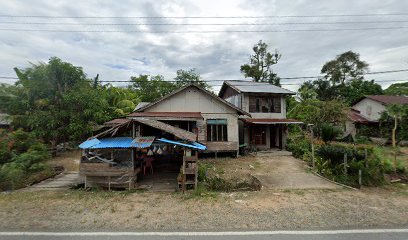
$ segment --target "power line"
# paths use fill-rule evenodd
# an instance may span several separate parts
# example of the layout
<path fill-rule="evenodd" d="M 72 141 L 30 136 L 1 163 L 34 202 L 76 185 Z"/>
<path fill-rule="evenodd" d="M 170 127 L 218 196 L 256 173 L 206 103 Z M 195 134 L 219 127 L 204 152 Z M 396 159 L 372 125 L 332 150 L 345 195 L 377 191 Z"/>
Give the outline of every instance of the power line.
<path fill-rule="evenodd" d="M 367 17 L 390 16 L 407 16 L 408 13 L 370 13 L 366 14 L 334 14 L 312 15 L 280 15 L 258 16 L 65 16 L 27 15 L 0 15 L 0 18 L 36 18 L 59 19 L 238 19 L 253 19 L 276 18 L 320 18 L 343 17 Z"/>
<path fill-rule="evenodd" d="M 395 70 L 377 71 L 363 73 L 366 74 L 372 75 L 379 74 L 395 73 L 402 72 L 408 72 L 408 69 L 399 69 Z M 308 76 L 288 77 L 279 77 L 279 78 L 284 80 L 305 79 L 315 79 L 323 77 L 325 77 L 321 75 L 317 75 L 319 76 Z M 201 81 L 208 82 L 213 82 L 232 81 L 242 81 L 246 82 L 249 80 L 243 79 L 205 79 Z M 18 77 L 6 76 L 0 76 L 0 79 L 19 79 Z M 111 80 L 113 81 L 106 80 L 107 83 L 108 82 L 131 82 L 131 80 L 116 80 L 118 81 Z M 381 81 L 379 82 L 386 81 L 406 81 L 404 80 L 375 80 L 376 82 Z M 168 82 L 178 82 L 175 80 L 168 80 Z M 101 82 L 105 82 L 105 81 L 99 81 Z"/>
<path fill-rule="evenodd" d="M 393 20 L 389 21 L 346 21 L 324 22 L 290 22 L 270 23 L 272 22 L 264 23 L 79 23 L 57 22 L 0 22 L 0 24 L 15 25 L 58 25 L 81 26 L 262 26 L 285 25 L 320 25 L 343 24 L 368 24 L 391 23 L 407 23 L 408 20 Z"/>
<path fill-rule="evenodd" d="M 176 34 L 203 33 L 273 33 L 296 32 L 326 32 L 349 31 L 355 31 L 378 30 L 386 30 L 407 29 L 408 26 L 403 26 L 399 27 L 382 27 L 360 28 L 347 28 L 325 29 L 296 29 L 274 30 L 196 30 L 174 31 L 169 31 L 161 30 L 157 31 L 141 30 L 76 30 L 54 29 L 22 29 L 4 28 L 0 28 L 0 31 L 25 32 L 48 32 L 71 33 L 77 32 L 80 33 L 153 33 Z"/>

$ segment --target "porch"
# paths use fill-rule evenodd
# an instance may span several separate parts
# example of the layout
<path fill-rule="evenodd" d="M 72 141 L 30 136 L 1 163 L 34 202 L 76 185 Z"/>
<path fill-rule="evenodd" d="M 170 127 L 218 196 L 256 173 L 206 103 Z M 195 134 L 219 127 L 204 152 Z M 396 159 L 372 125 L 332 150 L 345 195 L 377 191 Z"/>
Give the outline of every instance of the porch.
<path fill-rule="evenodd" d="M 284 150 L 286 146 L 287 137 L 288 133 L 288 124 L 302 124 L 304 123 L 293 119 L 262 119 L 246 118 L 242 120 L 242 124 L 241 135 L 244 137 L 239 141 L 244 144 L 245 144 L 251 148 L 257 150 L 265 150 L 269 149 Z"/>

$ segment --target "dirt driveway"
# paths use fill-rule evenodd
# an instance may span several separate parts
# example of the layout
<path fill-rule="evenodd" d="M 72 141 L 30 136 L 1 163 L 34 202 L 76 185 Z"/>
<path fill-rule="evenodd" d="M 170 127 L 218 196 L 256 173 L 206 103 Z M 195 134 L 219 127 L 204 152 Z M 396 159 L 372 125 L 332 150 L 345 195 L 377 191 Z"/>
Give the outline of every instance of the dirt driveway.
<path fill-rule="evenodd" d="M 281 152 L 258 153 L 256 157 L 259 166 L 258 170 L 252 174 L 260 180 L 264 188 L 269 189 L 332 189 L 341 188 L 341 187 L 317 176 L 310 172 L 304 162 L 295 158 L 288 152 L 283 151 Z"/>
<path fill-rule="evenodd" d="M 304 162 L 293 157 L 290 152 L 284 151 L 275 151 L 271 152 L 259 152 L 255 155 L 235 158 L 229 158 L 205 160 L 210 162 L 214 172 L 224 179 L 241 179 L 247 176 L 255 176 L 261 183 L 264 189 L 280 190 L 309 189 L 340 189 L 341 187 L 315 175 L 309 170 Z"/>

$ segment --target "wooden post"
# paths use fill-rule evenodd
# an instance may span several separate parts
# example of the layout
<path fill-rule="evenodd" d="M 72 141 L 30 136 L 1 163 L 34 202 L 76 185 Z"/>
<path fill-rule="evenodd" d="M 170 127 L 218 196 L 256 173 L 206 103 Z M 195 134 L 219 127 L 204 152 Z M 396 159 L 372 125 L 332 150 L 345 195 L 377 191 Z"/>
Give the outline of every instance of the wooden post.
<path fill-rule="evenodd" d="M 344 156 L 344 169 L 343 172 L 344 170 L 344 175 L 347 176 L 347 153 L 345 153 Z"/>
<path fill-rule="evenodd" d="M 111 188 L 111 176 L 108 176 L 108 189 L 110 192 Z"/>
<path fill-rule="evenodd" d="M 365 167 L 368 168 L 368 152 L 366 147 L 365 149 L 365 153 L 364 151 L 365 155 Z"/>
<path fill-rule="evenodd" d="M 85 190 L 87 187 L 87 176 L 85 175 L 84 186 Z"/>
<path fill-rule="evenodd" d="M 314 148 L 314 138 L 313 125 L 311 128 L 311 142 L 312 158 L 312 167 L 314 170 L 315 166 L 315 155 L 314 151 L 315 153 Z"/>
<path fill-rule="evenodd" d="M 361 188 L 362 184 L 362 171 L 363 170 L 359 169 L 358 174 L 358 179 L 359 185 Z"/>

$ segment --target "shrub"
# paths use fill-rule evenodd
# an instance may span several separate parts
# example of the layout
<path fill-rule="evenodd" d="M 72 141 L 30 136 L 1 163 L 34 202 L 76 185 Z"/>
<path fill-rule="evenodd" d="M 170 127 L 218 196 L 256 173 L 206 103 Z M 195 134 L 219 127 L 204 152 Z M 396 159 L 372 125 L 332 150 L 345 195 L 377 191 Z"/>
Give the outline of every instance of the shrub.
<path fill-rule="evenodd" d="M 342 130 L 338 127 L 333 126 L 330 124 L 325 123 L 325 124 L 322 125 L 321 132 L 321 137 L 324 142 L 327 142 L 332 141 L 336 138 L 341 134 Z"/>
<path fill-rule="evenodd" d="M 309 140 L 302 134 L 296 134 L 298 135 L 293 135 L 289 136 L 287 143 L 287 149 L 292 152 L 293 156 L 297 158 L 301 158 L 305 155 L 304 154 L 311 151 L 311 145 Z"/>

